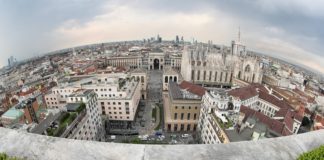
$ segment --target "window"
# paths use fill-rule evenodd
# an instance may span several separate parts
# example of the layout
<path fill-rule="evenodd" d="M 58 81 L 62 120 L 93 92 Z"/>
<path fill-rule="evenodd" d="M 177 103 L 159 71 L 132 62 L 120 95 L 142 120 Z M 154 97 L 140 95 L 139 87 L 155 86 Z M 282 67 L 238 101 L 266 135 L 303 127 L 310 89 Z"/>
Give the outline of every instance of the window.
<path fill-rule="evenodd" d="M 215 72 L 215 80 L 213 81 L 217 81 L 217 72 Z"/>
<path fill-rule="evenodd" d="M 194 115 L 194 120 L 196 120 L 197 116 L 196 112 Z"/>
<path fill-rule="evenodd" d="M 197 125 L 198 124 L 194 124 L 193 132 L 194 131 L 196 131 Z"/>
<path fill-rule="evenodd" d="M 121 105 L 121 102 L 118 102 L 118 105 Z"/>
<path fill-rule="evenodd" d="M 220 82 L 222 82 L 223 71 L 222 73 L 221 71 L 220 78 Z"/>
<path fill-rule="evenodd" d="M 181 119 L 182 121 L 184 117 L 184 113 L 181 113 Z"/>
<path fill-rule="evenodd" d="M 188 113 L 187 116 L 187 120 L 190 120 L 190 113 Z"/>
<path fill-rule="evenodd" d="M 119 114 L 122 114 L 122 112 L 119 112 Z"/>
<path fill-rule="evenodd" d="M 194 80 L 195 74 L 194 70 L 192 70 L 191 75 L 191 79 Z"/>
<path fill-rule="evenodd" d="M 184 109 L 184 106 L 182 106 L 182 109 Z"/>
<path fill-rule="evenodd" d="M 104 104 L 104 102 L 101 102 L 102 107 Z"/>
<path fill-rule="evenodd" d="M 174 124 L 174 131 L 177 131 L 178 129 L 178 124 Z"/>
<path fill-rule="evenodd" d="M 228 73 L 226 72 L 225 78 L 225 82 L 227 82 Z"/>
<path fill-rule="evenodd" d="M 175 109 L 179 108 L 177 107 L 179 106 L 175 106 Z"/>
<path fill-rule="evenodd" d="M 198 70 L 197 77 L 198 82 L 200 79 L 200 70 Z"/>
<path fill-rule="evenodd" d="M 210 71 L 209 74 L 209 81 L 211 81 L 212 75 L 212 71 Z"/>
<path fill-rule="evenodd" d="M 189 123 L 187 126 L 187 131 L 190 131 L 191 125 Z"/>
<path fill-rule="evenodd" d="M 176 121 L 177 117 L 177 113 L 174 114 L 174 118 Z"/>
<path fill-rule="evenodd" d="M 195 109 L 197 110 L 198 108 L 196 105 Z"/>
<path fill-rule="evenodd" d="M 184 131 L 184 124 L 181 124 L 181 126 L 180 131 Z"/>

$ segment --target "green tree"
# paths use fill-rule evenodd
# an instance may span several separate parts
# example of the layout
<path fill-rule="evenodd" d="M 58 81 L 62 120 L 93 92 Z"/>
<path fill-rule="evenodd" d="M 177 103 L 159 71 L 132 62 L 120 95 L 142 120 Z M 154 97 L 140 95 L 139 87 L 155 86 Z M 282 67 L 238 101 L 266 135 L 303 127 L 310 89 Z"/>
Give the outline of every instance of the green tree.
<path fill-rule="evenodd" d="M 304 153 L 298 157 L 298 160 L 324 160 L 324 145 L 320 146 L 320 147 L 308 152 Z"/>

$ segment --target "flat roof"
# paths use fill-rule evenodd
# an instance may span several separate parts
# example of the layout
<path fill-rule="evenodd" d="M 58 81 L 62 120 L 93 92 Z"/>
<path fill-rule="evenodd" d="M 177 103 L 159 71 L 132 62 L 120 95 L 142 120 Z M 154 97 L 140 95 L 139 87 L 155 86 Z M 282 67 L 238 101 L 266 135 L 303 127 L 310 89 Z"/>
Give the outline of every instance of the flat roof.
<path fill-rule="evenodd" d="M 81 103 L 68 103 L 66 106 L 68 112 L 74 112 L 75 111 L 80 107 Z"/>
<path fill-rule="evenodd" d="M 25 113 L 21 111 L 22 110 L 16 109 L 13 107 L 11 108 L 1 116 L 5 118 L 16 119 L 20 117 Z"/>

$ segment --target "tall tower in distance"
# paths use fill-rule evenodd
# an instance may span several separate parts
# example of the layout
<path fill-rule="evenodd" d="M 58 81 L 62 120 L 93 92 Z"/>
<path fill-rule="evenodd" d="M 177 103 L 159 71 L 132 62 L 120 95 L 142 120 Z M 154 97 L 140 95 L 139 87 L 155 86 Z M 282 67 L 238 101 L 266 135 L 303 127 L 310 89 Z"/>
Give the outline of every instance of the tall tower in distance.
<path fill-rule="evenodd" d="M 240 26 L 238 29 L 238 39 L 237 41 L 233 40 L 231 46 L 232 55 L 235 55 L 242 56 L 246 54 L 245 47 L 241 42 L 241 37 Z"/>
<path fill-rule="evenodd" d="M 15 59 L 13 56 L 10 56 L 10 58 L 8 58 L 8 66 L 11 67 L 14 65 L 16 60 Z"/>
<path fill-rule="evenodd" d="M 179 41 L 179 37 L 180 36 L 176 35 L 176 42 L 178 45 Z"/>

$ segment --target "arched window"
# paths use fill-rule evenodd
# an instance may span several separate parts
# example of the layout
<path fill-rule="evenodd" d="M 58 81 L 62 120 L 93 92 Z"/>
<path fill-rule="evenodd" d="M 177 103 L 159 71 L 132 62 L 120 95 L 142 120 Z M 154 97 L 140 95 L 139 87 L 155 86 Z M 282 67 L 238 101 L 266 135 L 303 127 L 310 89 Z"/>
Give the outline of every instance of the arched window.
<path fill-rule="evenodd" d="M 168 83 L 168 78 L 169 77 L 165 76 L 165 83 Z"/>
<path fill-rule="evenodd" d="M 251 70 L 250 65 L 247 65 L 245 68 L 245 72 L 250 72 Z"/>
<path fill-rule="evenodd" d="M 144 76 L 141 76 L 141 83 L 144 83 Z"/>

